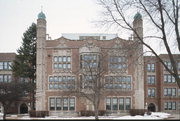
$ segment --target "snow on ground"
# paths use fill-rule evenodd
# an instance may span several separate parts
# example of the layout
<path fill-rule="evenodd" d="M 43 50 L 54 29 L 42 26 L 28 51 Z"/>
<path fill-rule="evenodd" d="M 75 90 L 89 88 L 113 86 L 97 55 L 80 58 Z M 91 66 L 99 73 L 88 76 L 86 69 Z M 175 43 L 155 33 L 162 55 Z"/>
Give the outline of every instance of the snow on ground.
<path fill-rule="evenodd" d="M 150 115 L 145 114 L 144 116 L 139 115 L 133 116 L 128 115 L 126 116 L 99 116 L 99 119 L 109 119 L 118 120 L 129 119 L 133 120 L 132 119 L 138 120 L 139 119 L 145 120 L 148 119 L 146 120 L 153 119 L 158 119 L 156 120 L 163 119 L 168 118 L 168 117 L 170 114 L 162 112 L 152 112 L 152 114 Z M 45 120 L 50 119 L 68 119 L 66 120 L 71 119 L 95 119 L 94 116 L 86 117 L 62 117 L 52 116 L 48 116 L 44 118 L 33 118 L 28 116 L 28 114 L 21 117 L 17 117 L 19 116 L 12 114 L 14 115 L 9 115 L 11 116 L 6 118 L 9 119 L 7 118 L 14 119 L 30 119 L 28 120 L 35 119 L 47 119 Z M 2 118 L 3 114 L 1 112 L 0 114 L 0 120 L 2 120 Z"/>
<path fill-rule="evenodd" d="M 168 116 L 171 114 L 160 112 L 152 112 L 152 114 L 150 115 L 146 115 L 146 114 L 143 116 L 139 115 L 133 116 L 128 115 L 126 116 L 99 116 L 99 119 L 107 119 L 118 120 L 129 119 L 133 120 L 132 119 L 138 120 L 138 119 L 142 120 L 146 120 L 147 118 L 147 120 L 154 119 L 152 120 L 156 119 L 156 120 L 168 118 Z M 19 117 L 19 119 L 27 119 L 31 120 L 32 119 L 47 119 L 45 120 L 50 119 L 48 120 L 55 119 L 65 119 L 69 120 L 67 119 L 73 119 L 71 120 L 76 119 L 74 120 L 79 119 L 95 119 L 94 116 L 86 117 L 62 117 L 52 116 L 48 116 L 44 118 L 32 118 L 28 116 L 22 116 L 24 117 Z"/>

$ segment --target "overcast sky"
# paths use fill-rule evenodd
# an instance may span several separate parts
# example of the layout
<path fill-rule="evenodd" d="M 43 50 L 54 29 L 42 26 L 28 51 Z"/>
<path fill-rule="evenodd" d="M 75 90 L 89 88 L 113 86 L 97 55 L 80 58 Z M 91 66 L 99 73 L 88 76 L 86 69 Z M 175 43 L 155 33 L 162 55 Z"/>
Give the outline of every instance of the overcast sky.
<path fill-rule="evenodd" d="M 109 29 L 108 31 L 104 29 L 104 30 L 98 27 L 95 26 L 97 25 L 93 22 L 97 20 L 100 15 L 100 6 L 98 5 L 96 0 L 0 0 L 0 52 L 16 52 L 17 49 L 21 46 L 22 38 L 23 34 L 27 29 L 33 22 L 36 23 L 38 13 L 41 12 L 41 6 L 43 6 L 43 12 L 44 12 L 46 16 L 47 26 L 47 33 L 54 39 L 61 37 L 62 32 L 63 33 L 116 33 L 115 31 L 111 32 Z"/>
<path fill-rule="evenodd" d="M 118 28 L 107 28 L 99 26 L 95 26 L 98 24 L 94 21 L 100 21 L 103 17 L 101 13 L 103 11 L 100 5 L 97 4 L 97 0 L 0 0 L 0 52 L 17 52 L 17 49 L 21 46 L 23 34 L 34 21 L 35 24 L 37 20 L 37 16 L 41 11 L 41 5 L 42 9 L 46 16 L 47 26 L 47 32 L 51 37 L 52 39 L 56 39 L 60 37 L 62 33 L 95 33 L 118 34 L 119 38 L 127 39 L 133 33 L 128 33 L 123 30 L 115 30 Z M 155 42 L 150 41 L 153 46 L 157 49 L 161 49 L 159 52 L 164 54 L 164 49 L 159 48 L 161 47 Z M 135 17 L 132 14 L 131 18 Z M 145 29 L 149 27 L 144 26 Z"/>

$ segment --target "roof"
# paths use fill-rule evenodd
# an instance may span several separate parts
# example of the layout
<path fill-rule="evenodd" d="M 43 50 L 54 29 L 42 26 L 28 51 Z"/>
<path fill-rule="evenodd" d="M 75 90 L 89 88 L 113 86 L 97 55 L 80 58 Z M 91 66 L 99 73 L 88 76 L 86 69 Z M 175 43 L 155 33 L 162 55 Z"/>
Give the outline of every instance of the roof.
<path fill-rule="evenodd" d="M 0 61 L 10 61 L 15 60 L 16 54 L 17 53 L 0 53 Z"/>
<path fill-rule="evenodd" d="M 134 17 L 134 21 L 136 19 L 142 19 L 142 15 L 138 12 L 137 12 Z"/>
<path fill-rule="evenodd" d="M 110 40 L 115 38 L 119 36 L 117 34 L 113 34 L 99 33 L 62 33 L 62 36 L 65 38 L 72 40 L 79 40 L 86 39 L 88 37 L 92 37 L 98 40 Z"/>
<path fill-rule="evenodd" d="M 46 18 L 45 14 L 41 11 L 38 15 L 38 19 L 46 19 Z"/>

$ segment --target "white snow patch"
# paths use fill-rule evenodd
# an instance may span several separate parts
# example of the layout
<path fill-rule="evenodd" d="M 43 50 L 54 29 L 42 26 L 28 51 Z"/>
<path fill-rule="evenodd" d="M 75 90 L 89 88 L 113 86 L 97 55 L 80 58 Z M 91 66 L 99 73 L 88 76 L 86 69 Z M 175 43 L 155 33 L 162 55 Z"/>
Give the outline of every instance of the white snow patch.
<path fill-rule="evenodd" d="M 162 112 L 152 112 L 152 114 L 150 115 L 145 114 L 144 116 L 139 115 L 133 116 L 128 115 L 126 116 L 99 116 L 99 119 L 112 119 L 114 120 L 123 119 L 121 120 L 126 119 L 136 119 L 136 120 L 140 119 L 144 120 L 148 119 L 146 120 L 152 119 L 156 119 L 156 120 L 168 118 L 168 117 L 170 114 Z M 27 116 L 19 117 L 18 118 L 18 119 L 30 119 L 28 120 L 35 119 L 47 119 L 45 120 L 50 119 L 85 119 L 83 120 L 90 119 L 95 119 L 95 117 L 94 116 L 86 117 L 81 117 L 83 116 L 79 117 L 64 117 L 52 116 L 48 116 L 44 118 L 36 118 L 30 117 L 26 115 Z M 17 115 L 11 115 L 11 117 L 16 117 L 16 119 L 17 119 Z M 0 119 L 2 119 L 2 115 L 1 117 L 2 114 L 0 114 Z"/>

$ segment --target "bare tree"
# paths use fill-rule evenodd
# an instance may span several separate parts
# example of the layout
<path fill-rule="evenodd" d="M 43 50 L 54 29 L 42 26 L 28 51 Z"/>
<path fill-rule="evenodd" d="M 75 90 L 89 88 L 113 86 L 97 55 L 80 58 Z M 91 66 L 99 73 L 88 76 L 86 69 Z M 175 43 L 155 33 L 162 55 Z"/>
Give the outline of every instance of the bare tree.
<path fill-rule="evenodd" d="M 76 94 L 81 97 L 85 97 L 87 99 L 93 104 L 95 116 L 95 119 L 98 121 L 100 100 L 106 95 L 105 92 L 107 91 L 116 94 L 117 90 L 111 89 L 112 87 L 109 88 L 109 83 L 105 81 L 108 74 L 110 70 L 108 70 L 108 64 L 110 60 L 109 56 L 117 57 L 122 56 L 124 60 L 125 61 L 122 62 L 127 63 L 122 65 L 121 69 L 111 69 L 112 73 L 119 74 L 125 74 L 128 68 L 127 67 L 133 66 L 137 66 L 133 63 L 137 63 L 138 58 L 143 56 L 141 55 L 135 56 L 132 54 L 137 53 L 138 47 L 138 43 L 134 41 L 126 41 L 122 40 L 125 44 L 121 43 L 121 44 L 116 43 L 113 48 L 109 47 L 110 48 L 102 48 L 104 47 L 99 48 L 99 52 L 95 53 L 95 52 L 82 53 L 80 56 L 80 68 L 76 75 L 79 75 L 79 79 L 77 81 L 77 86 L 75 90 L 73 89 L 71 90 L 72 94 Z M 114 58 L 111 58 L 112 61 L 115 61 Z M 128 61 L 128 57 L 132 59 Z M 111 80 L 110 84 L 113 81 Z M 120 39 L 117 41 L 121 41 Z M 133 56 L 133 60 L 131 57 Z"/>
<path fill-rule="evenodd" d="M 28 92 L 28 88 L 29 90 L 30 88 L 28 83 L 21 82 L 17 82 L 14 81 L 6 83 L 5 82 L 1 82 L 0 85 L 0 101 L 2 104 L 4 113 L 3 115 L 3 119 L 4 121 L 6 119 L 6 115 L 8 110 L 9 109 L 11 104 L 16 101 L 20 99 L 21 97 L 25 96 L 25 92 Z"/>
<path fill-rule="evenodd" d="M 177 47 L 179 53 L 180 49 L 180 45 L 179 24 L 179 13 L 180 5 L 179 0 L 98 0 L 98 3 L 105 9 L 103 14 L 105 19 L 106 20 L 102 20 L 103 24 L 107 24 L 109 23 L 114 24 L 122 29 L 130 31 L 132 31 L 134 35 L 133 36 L 143 45 L 148 48 L 149 51 L 154 54 L 161 63 L 165 68 L 175 79 L 179 87 L 180 87 L 180 79 L 179 77 L 177 65 L 178 65 L 176 60 L 173 54 L 172 44 L 172 43 L 176 43 L 173 46 Z M 146 21 L 145 26 L 148 26 L 149 28 L 148 30 L 144 32 L 147 36 L 141 37 L 141 36 L 133 26 L 133 25 L 129 23 L 132 23 L 132 18 L 129 17 L 133 15 L 134 15 L 137 9 L 142 12 Z M 156 40 L 156 43 L 160 42 L 164 44 L 163 45 L 169 57 L 171 64 L 172 68 L 169 68 L 163 60 L 158 54 L 158 51 L 155 50 L 152 45 L 147 43 L 151 40 Z M 141 14 L 140 14 L 135 17 L 142 20 L 142 18 Z M 148 33 L 148 31 L 151 31 L 154 30 L 154 33 Z"/>
<path fill-rule="evenodd" d="M 101 53 L 94 54 L 92 53 L 87 53 L 89 54 L 81 55 L 81 64 L 82 64 L 80 68 L 81 68 L 79 74 L 80 75 L 79 84 L 78 84 L 80 88 L 78 88 L 78 92 L 80 95 L 81 96 L 87 98 L 93 104 L 95 112 L 95 119 L 98 120 L 99 112 L 99 106 L 100 100 L 102 96 L 102 92 L 104 88 L 103 82 L 104 78 L 104 73 L 106 72 L 104 67 L 103 64 L 104 61 L 102 59 L 104 55 Z"/>

